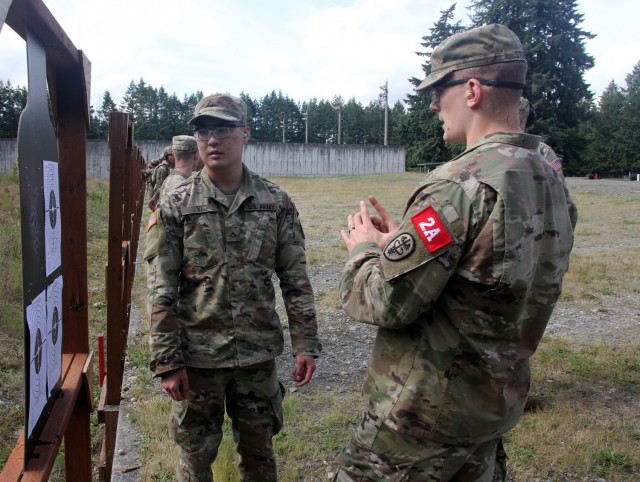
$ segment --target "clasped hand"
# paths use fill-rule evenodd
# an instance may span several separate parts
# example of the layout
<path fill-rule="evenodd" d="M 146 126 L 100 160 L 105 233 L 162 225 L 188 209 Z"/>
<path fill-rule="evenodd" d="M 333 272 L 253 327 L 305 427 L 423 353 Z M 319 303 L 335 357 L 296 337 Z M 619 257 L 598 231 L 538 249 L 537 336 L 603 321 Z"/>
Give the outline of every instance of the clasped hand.
<path fill-rule="evenodd" d="M 347 222 L 348 230 L 342 229 L 341 234 L 343 240 L 350 254 L 356 244 L 364 242 L 374 242 L 383 249 L 389 240 L 397 229 L 398 225 L 391 217 L 384 207 L 380 204 L 374 196 L 370 195 L 368 199 L 374 209 L 378 212 L 379 217 L 370 215 L 365 201 L 360 201 L 360 211 L 347 217 Z"/>

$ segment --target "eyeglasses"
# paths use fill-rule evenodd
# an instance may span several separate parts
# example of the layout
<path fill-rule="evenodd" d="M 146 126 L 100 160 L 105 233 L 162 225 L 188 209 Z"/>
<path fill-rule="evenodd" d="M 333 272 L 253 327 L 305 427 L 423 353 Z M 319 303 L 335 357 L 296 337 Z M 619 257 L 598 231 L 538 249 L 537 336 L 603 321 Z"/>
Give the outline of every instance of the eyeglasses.
<path fill-rule="evenodd" d="M 431 103 L 439 103 L 443 91 L 449 87 L 465 83 L 472 79 L 472 78 L 460 78 L 441 83 L 431 89 Z M 481 84 L 486 86 L 495 87 L 499 87 L 523 90 L 526 85 L 514 82 L 491 79 L 473 78 Z"/>
<path fill-rule="evenodd" d="M 245 126 L 245 124 L 235 124 L 231 125 L 214 127 L 206 127 L 196 128 L 194 132 L 197 139 L 201 141 L 209 141 L 212 136 L 219 140 L 229 137 L 231 134 L 231 129 Z"/>

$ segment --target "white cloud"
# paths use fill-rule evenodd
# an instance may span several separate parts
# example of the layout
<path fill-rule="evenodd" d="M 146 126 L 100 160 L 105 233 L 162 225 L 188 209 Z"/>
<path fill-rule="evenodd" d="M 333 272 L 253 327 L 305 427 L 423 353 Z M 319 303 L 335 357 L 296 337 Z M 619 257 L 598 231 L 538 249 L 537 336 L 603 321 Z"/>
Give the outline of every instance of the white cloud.
<path fill-rule="evenodd" d="M 390 104 L 414 91 L 408 79 L 421 76 L 420 41 L 452 2 L 445 0 L 277 0 L 272 1 L 184 0 L 178 3 L 165 0 L 43 0 L 76 47 L 83 50 L 92 63 L 92 103 L 96 106 L 107 89 L 118 103 L 130 82 L 143 78 L 147 83 L 182 97 L 200 90 L 206 93 L 221 91 L 237 94 L 243 91 L 256 99 L 277 90 L 302 103 L 312 98 L 331 99 L 338 93 L 347 99 L 352 97 L 366 105 L 381 94 L 380 88 L 388 79 Z M 584 29 L 598 34 L 597 38 L 586 42 L 587 52 L 596 57 L 596 66 L 584 76 L 598 95 L 613 78 L 620 86 L 640 58 L 640 41 L 635 34 L 640 5 L 634 0 L 616 0 L 615 8 L 599 0 L 578 0 L 578 10 L 585 14 Z M 25 43 L 6 26 L 0 32 L 0 80 L 11 80 L 13 84 L 26 85 Z M 457 16 L 467 23 L 467 1 L 458 3 Z"/>

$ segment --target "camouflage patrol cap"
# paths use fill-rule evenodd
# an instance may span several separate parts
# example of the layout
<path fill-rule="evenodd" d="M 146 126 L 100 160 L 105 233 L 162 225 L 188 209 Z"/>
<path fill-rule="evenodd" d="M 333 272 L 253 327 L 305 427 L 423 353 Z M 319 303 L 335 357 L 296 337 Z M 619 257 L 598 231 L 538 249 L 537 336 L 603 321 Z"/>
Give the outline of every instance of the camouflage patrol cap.
<path fill-rule="evenodd" d="M 163 152 L 160 158 L 164 160 L 165 160 L 169 157 L 168 156 L 173 154 L 172 147 L 173 146 L 168 146 L 163 149 Z"/>
<path fill-rule="evenodd" d="M 196 138 L 192 136 L 186 135 L 180 135 L 172 137 L 172 147 L 173 151 L 181 151 L 194 152 L 198 150 L 197 145 Z"/>
<path fill-rule="evenodd" d="M 526 62 L 522 44 L 516 35 L 508 28 L 499 24 L 492 24 L 479 27 L 450 36 L 437 46 L 431 55 L 431 72 L 421 84 L 417 87 L 416 91 L 424 90 L 434 86 L 445 77 L 452 72 L 469 68 L 514 61 Z"/>
<path fill-rule="evenodd" d="M 245 123 L 247 115 L 247 107 L 245 103 L 242 99 L 226 94 L 215 94 L 206 96 L 199 101 L 194 110 L 194 117 L 189 121 L 188 125 L 196 125 L 203 117 L 210 117 L 234 123 Z"/>

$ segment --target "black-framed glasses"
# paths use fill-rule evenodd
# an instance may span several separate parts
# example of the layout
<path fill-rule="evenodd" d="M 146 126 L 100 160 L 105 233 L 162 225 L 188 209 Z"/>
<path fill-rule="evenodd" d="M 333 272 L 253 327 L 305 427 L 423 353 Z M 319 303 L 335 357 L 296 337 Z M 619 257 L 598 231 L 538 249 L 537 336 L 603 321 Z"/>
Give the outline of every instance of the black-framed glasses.
<path fill-rule="evenodd" d="M 446 88 L 457 85 L 463 84 L 472 79 L 476 80 L 481 84 L 486 86 L 516 89 L 524 89 L 525 85 L 520 83 L 514 82 L 491 79 L 486 79 L 473 77 L 456 79 L 437 84 L 437 85 L 431 88 L 431 103 L 439 103 L 442 93 Z"/>
<path fill-rule="evenodd" d="M 195 137 L 199 140 L 206 142 L 210 140 L 212 136 L 219 140 L 229 137 L 232 129 L 241 127 L 245 127 L 245 124 L 239 123 L 237 124 L 227 125 L 212 127 L 214 126 L 198 127 L 194 130 Z"/>

